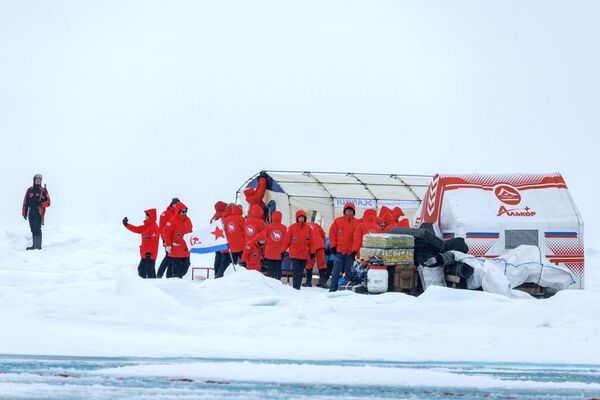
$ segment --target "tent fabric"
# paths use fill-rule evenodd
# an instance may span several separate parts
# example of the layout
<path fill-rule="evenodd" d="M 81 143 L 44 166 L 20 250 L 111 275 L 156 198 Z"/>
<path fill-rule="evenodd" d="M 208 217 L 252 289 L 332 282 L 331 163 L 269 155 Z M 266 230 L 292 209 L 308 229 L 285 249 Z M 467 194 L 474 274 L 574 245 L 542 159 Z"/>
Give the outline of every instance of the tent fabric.
<path fill-rule="evenodd" d="M 372 208 L 379 209 L 385 205 L 391 208 L 397 206 L 402 207 L 409 219 L 419 206 L 433 177 L 424 175 L 375 174 L 363 173 L 344 173 L 296 171 L 266 171 L 270 182 L 264 201 L 276 200 L 278 210 L 282 211 L 284 223 L 292 223 L 293 216 L 297 210 L 304 209 L 314 221 L 322 224 L 323 228 L 327 231 L 335 218 L 343 213 L 343 205 L 349 201 L 355 203 L 357 210 L 357 216 L 361 217 L 365 209 Z M 238 202 L 245 202 L 242 192 L 246 187 L 255 187 L 258 181 L 258 175 L 254 175 L 237 192 Z"/>

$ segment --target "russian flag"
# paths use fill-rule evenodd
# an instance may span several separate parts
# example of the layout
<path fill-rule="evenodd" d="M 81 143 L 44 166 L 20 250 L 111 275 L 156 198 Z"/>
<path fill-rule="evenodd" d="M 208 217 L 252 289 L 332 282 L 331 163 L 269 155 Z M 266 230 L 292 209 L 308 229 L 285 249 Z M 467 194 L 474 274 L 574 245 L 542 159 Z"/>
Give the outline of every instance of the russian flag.
<path fill-rule="evenodd" d="M 229 249 L 224 229 L 220 220 L 208 225 L 203 226 L 184 236 L 191 253 L 202 254 L 215 252 Z"/>

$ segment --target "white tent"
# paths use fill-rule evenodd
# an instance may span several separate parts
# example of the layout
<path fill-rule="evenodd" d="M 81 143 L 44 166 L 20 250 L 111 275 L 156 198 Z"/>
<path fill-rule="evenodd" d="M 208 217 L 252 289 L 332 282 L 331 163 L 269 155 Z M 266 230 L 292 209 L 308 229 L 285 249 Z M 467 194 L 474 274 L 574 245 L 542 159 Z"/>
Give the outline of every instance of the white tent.
<path fill-rule="evenodd" d="M 469 247 L 469 253 L 479 258 L 495 258 L 520 245 L 531 245 L 539 247 L 540 263 L 568 268 L 573 274 L 576 281 L 575 287 L 584 288 L 584 242 L 583 221 L 563 179 L 559 172 L 548 174 L 521 174 L 499 175 L 474 174 L 464 175 L 435 175 L 421 208 L 417 213 L 414 225 L 419 227 L 422 222 L 432 223 L 442 238 L 464 237 Z"/>
<path fill-rule="evenodd" d="M 283 213 L 283 222 L 287 224 L 294 223 L 293 218 L 296 211 L 301 209 L 307 212 L 310 219 L 321 224 L 327 232 L 335 217 L 342 215 L 344 203 L 353 201 L 357 210 L 357 216 L 360 217 L 367 208 L 379 209 L 385 205 L 391 208 L 398 206 L 402 208 L 410 221 L 419 206 L 431 181 L 432 176 L 420 175 L 315 172 L 287 171 L 266 171 L 269 178 L 268 189 L 264 198 L 266 203 L 272 200 L 276 201 L 276 208 Z M 258 173 L 247 180 L 239 189 L 236 194 L 236 200 L 247 210 L 243 190 L 249 187 L 256 187 L 258 180 Z"/>

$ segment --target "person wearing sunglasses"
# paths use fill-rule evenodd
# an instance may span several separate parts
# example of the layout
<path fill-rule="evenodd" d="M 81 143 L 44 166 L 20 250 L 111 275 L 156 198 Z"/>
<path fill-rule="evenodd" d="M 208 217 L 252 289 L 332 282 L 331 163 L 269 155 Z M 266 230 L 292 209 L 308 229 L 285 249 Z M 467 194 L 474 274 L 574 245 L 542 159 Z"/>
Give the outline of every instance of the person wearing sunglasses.
<path fill-rule="evenodd" d="M 167 223 L 163 231 L 165 243 L 165 249 L 169 255 L 172 265 L 173 277 L 182 278 L 187 274 L 190 264 L 190 252 L 184 237 L 187 234 L 192 232 L 193 228 L 191 220 L 187 215 L 188 208 L 182 202 L 178 202 L 175 206 L 176 213 Z"/>

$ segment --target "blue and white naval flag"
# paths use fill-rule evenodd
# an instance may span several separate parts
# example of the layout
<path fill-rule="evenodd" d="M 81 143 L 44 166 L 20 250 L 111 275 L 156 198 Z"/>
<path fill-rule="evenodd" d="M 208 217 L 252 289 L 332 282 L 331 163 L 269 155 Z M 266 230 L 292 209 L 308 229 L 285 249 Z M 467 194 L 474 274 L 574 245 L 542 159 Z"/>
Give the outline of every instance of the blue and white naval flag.
<path fill-rule="evenodd" d="M 205 225 L 195 230 L 191 233 L 185 236 L 188 245 L 191 253 L 202 254 L 220 251 L 229 249 L 228 244 L 221 221 L 219 220 L 209 225 Z"/>

